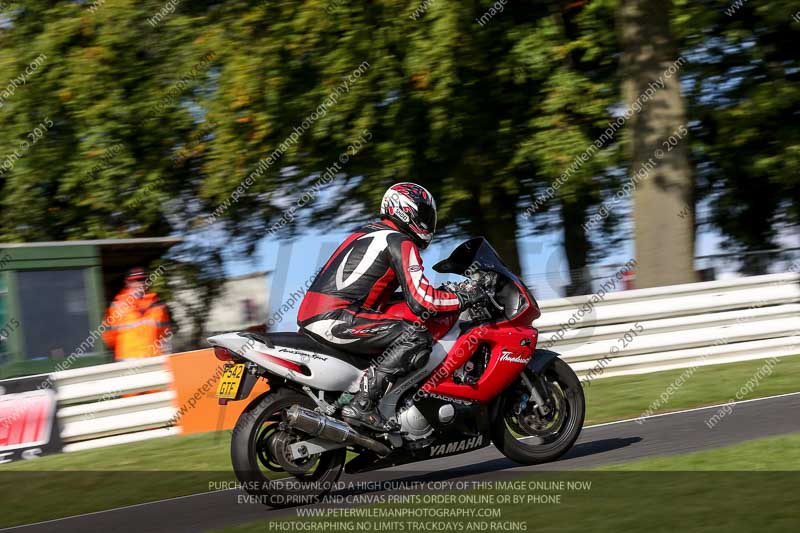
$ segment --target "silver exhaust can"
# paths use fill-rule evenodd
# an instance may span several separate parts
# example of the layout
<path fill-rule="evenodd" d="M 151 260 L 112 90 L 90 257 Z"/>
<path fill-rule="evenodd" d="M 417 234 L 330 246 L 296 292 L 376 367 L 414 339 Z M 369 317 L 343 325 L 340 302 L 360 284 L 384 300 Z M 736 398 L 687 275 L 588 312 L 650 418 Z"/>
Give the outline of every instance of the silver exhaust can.
<path fill-rule="evenodd" d="M 387 446 L 375 440 L 360 434 L 346 423 L 305 408 L 295 404 L 285 411 L 284 419 L 289 427 L 300 431 L 313 437 L 317 437 L 337 443 L 357 445 L 369 449 L 382 456 L 388 455 L 391 451 Z"/>

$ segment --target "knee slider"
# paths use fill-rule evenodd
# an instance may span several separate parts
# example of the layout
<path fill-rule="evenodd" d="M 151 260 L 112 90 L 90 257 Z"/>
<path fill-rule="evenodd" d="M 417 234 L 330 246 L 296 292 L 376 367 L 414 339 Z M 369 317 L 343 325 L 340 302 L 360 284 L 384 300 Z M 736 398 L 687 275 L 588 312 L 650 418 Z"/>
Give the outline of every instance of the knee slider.
<path fill-rule="evenodd" d="M 415 370 L 423 368 L 427 363 L 430 357 L 430 350 L 425 350 L 416 353 L 412 357 L 410 361 L 410 366 Z"/>
<path fill-rule="evenodd" d="M 409 360 L 410 366 L 415 369 L 419 369 L 425 366 L 428 362 L 433 344 L 433 338 L 431 333 L 425 328 L 412 326 L 413 330 L 414 340 L 410 349 L 411 356 Z"/>

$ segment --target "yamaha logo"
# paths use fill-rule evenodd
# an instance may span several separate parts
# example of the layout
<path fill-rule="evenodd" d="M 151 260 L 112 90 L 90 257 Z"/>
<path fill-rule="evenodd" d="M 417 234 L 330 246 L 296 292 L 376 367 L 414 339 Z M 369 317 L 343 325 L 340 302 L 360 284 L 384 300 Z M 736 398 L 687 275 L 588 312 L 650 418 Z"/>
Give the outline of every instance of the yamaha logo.
<path fill-rule="evenodd" d="M 452 442 L 431 447 L 431 457 L 446 455 L 453 453 L 470 450 L 479 447 L 483 445 L 483 435 L 479 435 L 479 436 L 466 440 Z"/>

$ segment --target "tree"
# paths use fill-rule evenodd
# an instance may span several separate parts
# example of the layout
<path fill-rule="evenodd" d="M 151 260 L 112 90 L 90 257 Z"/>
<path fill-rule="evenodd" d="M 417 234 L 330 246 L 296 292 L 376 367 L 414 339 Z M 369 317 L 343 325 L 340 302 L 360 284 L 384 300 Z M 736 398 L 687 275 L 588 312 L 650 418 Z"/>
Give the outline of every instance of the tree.
<path fill-rule="evenodd" d="M 697 197 L 704 199 L 710 208 L 709 226 L 717 227 L 724 237 L 723 247 L 732 251 L 757 252 L 779 247 L 779 233 L 800 225 L 800 133 L 795 126 L 800 112 L 800 59 L 794 49 L 800 37 L 800 27 L 792 16 L 796 11 L 796 3 L 780 0 L 743 4 L 734 9 L 727 1 L 707 0 L 702 2 L 681 3 L 674 20 L 685 53 L 693 58 L 686 68 L 689 90 L 687 94 L 694 147 L 692 154 L 698 173 Z M 747 274 L 765 273 L 774 257 L 766 254 L 743 255 L 741 270 Z"/>
<path fill-rule="evenodd" d="M 33 0 L 10 7 L 2 16 L 8 17 L 0 29 L 0 80 L 17 80 L 12 91 L 0 92 L 0 237 L 4 241 L 29 241 L 140 237 L 186 234 L 185 217 L 198 210 L 207 211 L 198 194 L 202 181 L 191 166 L 176 163 L 175 151 L 188 147 L 195 151 L 204 139 L 196 137 L 200 122 L 195 113 L 196 95 L 209 86 L 214 55 L 202 42 L 203 35 L 191 27 L 191 14 L 174 15 L 179 21 L 167 31 L 150 26 L 148 19 L 163 6 L 161 1 L 108 3 L 95 9 L 79 2 Z M 191 268 L 200 289 L 210 299 L 221 276 L 220 254 L 206 250 L 198 257 L 194 243 L 177 250 L 178 268 L 167 268 L 168 275 Z M 192 266 L 182 262 L 186 254 L 196 261 Z"/>
<path fill-rule="evenodd" d="M 693 183 L 685 138 L 688 133 L 685 108 L 681 92 L 680 77 L 673 69 L 679 56 L 670 28 L 671 0 L 619 0 L 619 29 L 623 50 L 622 61 L 625 100 L 630 106 L 655 83 L 659 86 L 640 112 L 632 116 L 630 124 L 631 179 L 635 186 L 634 199 L 634 219 L 637 266 L 636 271 L 636 287 L 647 287 L 691 282 L 695 280 L 694 263 L 694 218 Z M 684 209 L 689 206 L 688 214 Z"/>
<path fill-rule="evenodd" d="M 146 22 L 148 14 L 159 2 L 127 3 L 102 8 L 93 13 L 79 3 L 33 1 L 12 12 L 11 24 L 1 31 L 3 53 L 0 57 L 0 79 L 21 78 L 41 56 L 41 64 L 0 108 L 0 155 L 14 154 L 0 179 L 2 189 L 0 235 L 7 240 L 56 240 L 82 238 L 151 236 L 168 234 L 173 227 L 162 204 L 196 196 L 197 182 L 183 169 L 173 164 L 170 155 L 175 147 L 187 142 L 194 123 L 191 111 L 184 105 L 193 90 L 197 90 L 206 72 L 201 72 L 183 91 L 175 88 L 183 74 L 191 71 L 199 56 L 179 46 L 184 36 L 177 32 L 148 40 L 153 31 Z"/>
<path fill-rule="evenodd" d="M 516 239 L 528 230 L 561 229 L 570 270 L 581 271 L 600 256 L 622 213 L 613 213 L 591 233 L 583 227 L 602 200 L 619 188 L 620 145 L 612 134 L 598 145 L 619 102 L 619 42 L 613 26 L 616 1 L 507 3 L 500 13 L 488 2 L 451 5 L 445 2 L 429 3 L 421 16 L 416 2 L 248 2 L 241 0 L 184 3 L 153 22 L 163 3 L 152 0 L 144 2 L 121 1 L 92 10 L 75 2 L 31 2 L 14 12 L 11 24 L 2 30 L 4 75 L 24 70 L 33 49 L 47 52 L 48 63 L 13 100 L 14 112 L 1 116 L 0 142 L 12 144 L 43 118 L 53 119 L 53 128 L 3 178 L 1 237 L 18 240 L 181 234 L 227 246 L 242 244 L 249 250 L 266 234 L 289 238 L 302 226 L 361 221 L 372 216 L 387 185 L 406 178 L 427 185 L 439 200 L 443 233 L 487 235 L 513 269 L 520 270 Z M 577 277 L 568 292 L 586 291 Z M 518 224 L 525 211 L 534 223 Z"/>
<path fill-rule="evenodd" d="M 344 3 L 333 8 L 324 2 L 244 4 L 232 1 L 209 15 L 209 46 L 218 52 L 220 67 L 218 87 L 203 104 L 210 120 L 220 123 L 199 172 L 207 176 L 203 190 L 206 199 L 224 207 L 242 181 L 246 192 L 220 211 L 219 225 L 250 243 L 263 236 L 263 225 L 289 218 L 319 225 L 346 219 L 353 222 L 374 216 L 384 190 L 393 182 L 407 178 L 429 187 L 440 203 L 440 226 L 444 233 L 486 235 L 514 270 L 520 270 L 516 238 L 520 236 L 519 215 L 540 190 L 545 189 L 605 127 L 607 108 L 616 99 L 600 75 L 614 63 L 601 53 L 611 34 L 596 40 L 588 34 L 573 42 L 548 2 L 537 3 L 534 8 L 510 3 L 487 22 L 479 23 L 489 5 L 431 3 L 421 17 L 410 16 L 416 3 L 391 1 L 376 3 Z M 580 228 L 580 219 L 569 206 L 579 201 L 581 213 L 600 198 L 605 169 L 614 154 L 600 153 L 581 169 L 537 222 L 538 227 L 560 227 L 559 212 L 568 217 L 569 229 Z M 338 172 L 328 190 L 335 190 L 335 202 L 307 204 L 286 217 L 286 207 L 319 185 L 318 178 L 367 130 L 371 139 Z M 611 18 L 611 2 L 597 2 L 577 24 L 600 32 L 592 17 Z M 572 248 L 579 251 L 569 261 L 584 267 L 589 247 L 585 237 Z M 361 65 L 367 66 L 341 96 L 336 88 Z M 297 226 L 281 224 L 279 236 L 290 236 Z M 569 233 L 565 242 L 570 246 L 577 240 Z M 324 113 L 313 113 L 324 103 Z"/>
<path fill-rule="evenodd" d="M 620 163 L 619 145 L 613 131 L 608 135 L 612 107 L 619 101 L 618 44 L 613 31 L 614 1 L 598 1 L 594 2 L 555 2 L 551 7 L 552 25 L 524 42 L 526 49 L 535 52 L 526 54 L 522 59 L 530 70 L 539 72 L 544 85 L 545 96 L 533 119 L 534 131 L 521 153 L 538 161 L 543 172 L 533 178 L 536 213 L 546 214 L 549 209 L 556 210 L 556 216 L 545 217 L 543 221 L 534 225 L 535 230 L 562 228 L 563 244 L 571 278 L 566 290 L 567 296 L 592 292 L 591 281 L 587 275 L 589 264 L 601 258 L 617 241 L 613 237 L 620 215 L 612 211 L 600 226 L 587 230 L 585 226 L 606 195 L 615 189 L 619 181 L 613 171 Z M 551 196 L 555 196 L 552 202 L 545 201 Z"/>

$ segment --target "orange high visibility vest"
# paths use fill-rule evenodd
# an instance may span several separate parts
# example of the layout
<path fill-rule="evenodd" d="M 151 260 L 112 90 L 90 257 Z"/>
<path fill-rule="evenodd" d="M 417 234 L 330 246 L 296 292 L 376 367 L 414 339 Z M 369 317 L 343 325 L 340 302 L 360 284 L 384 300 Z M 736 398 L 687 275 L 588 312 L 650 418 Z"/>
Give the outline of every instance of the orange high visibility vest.
<path fill-rule="evenodd" d="M 157 356 L 162 354 L 162 346 L 167 342 L 170 325 L 170 318 L 166 305 L 159 301 L 155 293 L 148 293 L 138 297 L 132 290 L 125 289 L 119 293 L 106 313 L 105 324 L 107 328 L 103 333 L 103 338 L 106 343 L 114 352 L 116 360 Z"/>

